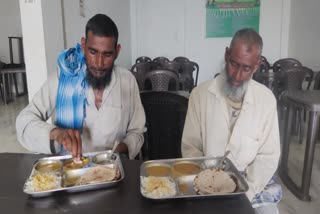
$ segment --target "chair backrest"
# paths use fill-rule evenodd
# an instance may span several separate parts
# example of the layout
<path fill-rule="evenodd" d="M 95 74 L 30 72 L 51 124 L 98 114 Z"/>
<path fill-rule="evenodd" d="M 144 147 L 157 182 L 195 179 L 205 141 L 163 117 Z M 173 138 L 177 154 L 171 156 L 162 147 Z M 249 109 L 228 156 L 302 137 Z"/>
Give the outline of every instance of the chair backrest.
<path fill-rule="evenodd" d="M 309 89 L 312 81 L 313 79 L 313 72 L 310 68 L 303 66 L 299 66 L 295 67 L 291 67 L 283 69 L 278 73 L 285 77 L 286 78 L 280 78 L 280 81 L 276 81 L 275 80 L 273 89 L 281 88 L 281 91 L 286 90 L 302 90 L 303 88 L 303 82 L 306 77 L 311 78 L 308 82 L 306 89 Z"/>
<path fill-rule="evenodd" d="M 314 90 L 320 90 L 320 72 L 319 70 L 315 76 L 314 81 Z"/>
<path fill-rule="evenodd" d="M 169 70 L 176 72 L 177 74 L 181 72 L 181 63 L 173 61 L 166 61 L 168 62 L 164 62 L 161 66 L 162 69 Z"/>
<path fill-rule="evenodd" d="M 169 61 L 169 59 L 165 57 L 157 57 L 153 59 L 153 62 L 156 62 L 162 64 Z"/>
<path fill-rule="evenodd" d="M 261 61 L 259 69 L 258 73 L 259 72 L 269 72 L 270 67 L 270 63 L 267 61 L 266 57 L 262 56 L 261 57 Z"/>
<path fill-rule="evenodd" d="M 278 72 L 279 71 L 287 68 L 292 67 L 302 66 L 301 62 L 296 59 L 292 58 L 282 58 L 284 59 L 280 59 L 276 61 L 273 65 L 273 70 L 274 72 Z"/>
<path fill-rule="evenodd" d="M 147 137 L 142 149 L 144 159 L 156 159 L 181 158 L 181 140 L 188 104 L 188 98 L 174 93 L 175 92 L 164 92 L 149 91 L 140 93 L 141 100 L 145 110 L 146 115 Z"/>
<path fill-rule="evenodd" d="M 284 71 L 287 75 L 287 79 L 286 90 L 293 90 L 297 89 L 301 90 L 302 88 L 302 84 L 305 77 L 309 68 L 302 66 L 298 66 L 300 67 L 292 67 L 285 70 Z"/>
<path fill-rule="evenodd" d="M 183 62 L 187 62 L 190 61 L 188 58 L 181 56 L 174 58 L 173 61 L 183 63 Z"/>
<path fill-rule="evenodd" d="M 306 89 L 309 90 L 311 86 L 314 76 L 314 74 L 313 70 L 307 67 L 302 66 L 305 71 L 306 71 L 305 80 L 307 82 L 307 86 Z"/>
<path fill-rule="evenodd" d="M 181 76 L 182 78 L 187 80 L 187 85 L 183 88 L 185 88 L 184 91 L 187 87 L 188 88 L 190 92 L 191 91 L 193 87 L 197 86 L 198 77 L 199 73 L 199 65 L 196 63 L 192 61 L 188 61 L 181 64 Z M 193 74 L 195 72 L 195 79 L 194 81 Z"/>
<path fill-rule="evenodd" d="M 282 77 L 284 78 L 279 78 L 278 80 L 274 82 L 273 88 L 273 92 L 274 92 L 277 99 L 278 100 L 279 100 L 283 91 L 288 90 L 302 90 L 302 84 L 305 77 L 309 68 L 302 66 L 298 66 L 300 67 L 292 67 L 279 71 L 278 75 L 284 76 Z"/>
<path fill-rule="evenodd" d="M 143 89 L 144 78 L 146 74 L 147 73 L 153 70 L 157 69 L 161 66 L 159 63 L 153 62 L 140 62 L 142 63 L 138 63 L 134 64 L 131 68 L 131 71 L 136 78 L 138 85 L 140 90 L 144 90 Z"/>
<path fill-rule="evenodd" d="M 142 57 L 138 57 L 136 60 L 136 63 L 149 62 L 153 61 L 151 60 L 152 59 L 146 56 L 140 56 Z"/>
<path fill-rule="evenodd" d="M 0 69 L 2 69 L 4 67 L 5 63 L 3 63 L 0 59 Z"/>
<path fill-rule="evenodd" d="M 143 89 L 144 90 L 161 91 L 178 90 L 179 82 L 179 77 L 177 73 L 173 71 L 167 70 L 154 70 L 147 73 L 146 74 L 144 78 Z"/>

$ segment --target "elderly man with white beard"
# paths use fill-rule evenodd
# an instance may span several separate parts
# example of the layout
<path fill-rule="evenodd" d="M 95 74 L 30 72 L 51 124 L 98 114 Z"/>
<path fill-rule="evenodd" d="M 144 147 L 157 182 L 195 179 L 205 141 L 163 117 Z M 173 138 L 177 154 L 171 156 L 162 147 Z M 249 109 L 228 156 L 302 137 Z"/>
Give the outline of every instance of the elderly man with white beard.
<path fill-rule="evenodd" d="M 277 110 L 276 100 L 273 94 L 268 88 L 252 79 L 252 74 L 258 70 L 260 63 L 263 44 L 262 39 L 258 33 L 251 29 L 242 29 L 237 32 L 232 39 L 230 46 L 226 48 L 225 55 L 225 70 L 217 77 L 200 85 L 193 90 L 190 96 L 188 110 L 185 123 L 181 147 L 183 157 L 218 156 L 223 156 L 226 151 L 230 151 L 228 157 L 243 174 L 249 186 L 249 189 L 246 195 L 251 202 L 256 213 L 278 213 L 277 204 L 282 196 L 281 187 L 274 180 L 274 175 L 277 169 L 280 153 L 280 143 Z"/>

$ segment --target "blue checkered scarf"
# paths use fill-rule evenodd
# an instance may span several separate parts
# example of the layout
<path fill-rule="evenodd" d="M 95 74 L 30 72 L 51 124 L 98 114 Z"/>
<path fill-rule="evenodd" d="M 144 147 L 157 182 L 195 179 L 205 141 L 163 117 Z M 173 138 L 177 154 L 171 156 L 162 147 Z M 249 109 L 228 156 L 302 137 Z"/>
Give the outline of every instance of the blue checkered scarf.
<path fill-rule="evenodd" d="M 81 131 L 83 123 L 85 116 L 87 99 L 86 101 L 86 93 L 88 88 L 88 84 L 86 78 L 86 67 L 84 55 L 83 55 L 80 44 L 78 44 L 73 48 L 68 49 L 61 52 L 58 57 L 58 64 L 60 72 L 59 82 L 57 95 L 56 102 L 56 123 L 58 127 L 65 128 L 77 129 Z"/>

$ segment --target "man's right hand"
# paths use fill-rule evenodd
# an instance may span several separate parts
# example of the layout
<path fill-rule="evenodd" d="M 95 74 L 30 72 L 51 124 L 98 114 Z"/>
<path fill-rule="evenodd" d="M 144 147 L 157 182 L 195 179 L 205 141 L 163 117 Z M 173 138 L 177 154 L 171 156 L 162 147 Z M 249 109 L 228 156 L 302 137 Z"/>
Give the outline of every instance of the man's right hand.
<path fill-rule="evenodd" d="M 81 159 L 82 149 L 82 144 L 80 132 L 79 130 L 71 129 L 54 128 L 50 133 L 50 140 L 53 140 L 62 145 L 64 149 L 71 152 L 73 158 Z"/>

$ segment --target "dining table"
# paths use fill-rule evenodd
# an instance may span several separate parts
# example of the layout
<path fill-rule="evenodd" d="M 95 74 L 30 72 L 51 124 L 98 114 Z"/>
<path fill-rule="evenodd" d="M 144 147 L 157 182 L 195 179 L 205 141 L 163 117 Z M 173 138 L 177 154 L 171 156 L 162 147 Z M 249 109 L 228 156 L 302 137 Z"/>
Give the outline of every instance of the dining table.
<path fill-rule="evenodd" d="M 33 165 L 37 160 L 49 155 L 16 153 L 0 153 L 0 166 L 2 170 L 0 178 L 0 203 L 1 213 L 11 213 L 18 214 L 23 213 L 28 214 L 73 213 L 75 214 L 94 213 L 98 214 L 103 213 L 119 213 L 142 214 L 146 213 L 163 214 L 190 214 L 194 213 L 201 214 L 230 214 L 238 213 L 253 214 L 254 210 L 245 194 L 221 197 L 215 196 L 200 198 L 195 197 L 191 198 L 181 198 L 156 200 L 144 198 L 140 192 L 140 167 L 143 162 L 142 160 L 130 160 L 122 158 L 121 160 L 124 170 L 125 175 L 123 180 L 113 187 L 106 188 L 75 193 L 57 192 L 45 197 L 40 198 L 36 198 L 24 193 L 23 188 L 24 184 L 30 173 Z"/>

